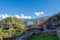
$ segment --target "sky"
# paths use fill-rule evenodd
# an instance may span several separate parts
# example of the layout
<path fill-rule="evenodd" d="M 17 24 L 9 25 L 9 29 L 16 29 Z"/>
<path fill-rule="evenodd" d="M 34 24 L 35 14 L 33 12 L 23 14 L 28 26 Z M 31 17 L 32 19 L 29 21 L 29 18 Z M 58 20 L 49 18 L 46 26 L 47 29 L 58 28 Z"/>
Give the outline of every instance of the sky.
<path fill-rule="evenodd" d="M 0 19 L 3 18 L 10 16 L 16 16 L 14 17 L 25 19 L 23 18 L 30 19 L 33 18 L 31 19 L 39 17 L 50 16 L 55 14 L 59 12 L 60 12 L 60 0 L 0 0 Z"/>

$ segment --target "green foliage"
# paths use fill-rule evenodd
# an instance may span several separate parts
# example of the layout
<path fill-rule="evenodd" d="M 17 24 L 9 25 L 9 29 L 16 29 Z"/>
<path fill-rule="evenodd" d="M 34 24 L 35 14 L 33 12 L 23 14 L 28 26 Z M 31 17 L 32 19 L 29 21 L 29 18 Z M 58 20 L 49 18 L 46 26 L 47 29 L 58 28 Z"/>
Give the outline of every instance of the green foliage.
<path fill-rule="evenodd" d="M 14 17 L 8 17 L 2 20 L 0 25 L 2 26 L 0 27 L 16 27 L 16 25 L 21 24 L 19 23 L 23 24 L 22 21 Z"/>
<path fill-rule="evenodd" d="M 0 36 L 2 33 L 2 29 L 0 27 Z"/>
<path fill-rule="evenodd" d="M 3 28 L 7 27 L 11 27 L 15 28 L 16 27 L 23 27 L 20 25 L 24 25 L 22 21 L 14 17 L 8 17 L 4 19 L 0 22 L 0 27 L 4 27 Z"/>
<path fill-rule="evenodd" d="M 14 32 L 14 28 L 9 28 L 9 32 L 10 34 Z"/>
<path fill-rule="evenodd" d="M 58 39 L 57 35 L 46 35 L 48 36 L 44 35 L 32 35 L 32 36 L 27 39 L 30 40 L 58 40 Z"/>
<path fill-rule="evenodd" d="M 20 36 L 22 34 L 20 30 L 17 30 L 14 35 L 14 37 Z"/>
<path fill-rule="evenodd" d="M 59 13 L 54 15 L 49 18 L 48 17 L 48 21 L 50 21 L 59 22 L 60 20 L 60 11 Z"/>
<path fill-rule="evenodd" d="M 8 17 L 6 18 L 1 21 L 0 22 L 0 28 L 3 28 L 1 29 L 0 29 L 0 33 L 4 32 L 2 33 L 5 34 L 10 34 L 15 31 L 17 30 L 19 31 L 15 32 L 15 34 L 16 36 L 21 34 L 21 30 L 24 28 L 24 24 L 23 23 L 20 19 L 13 17 Z M 9 28 L 8 29 L 8 30 L 5 29 Z"/>

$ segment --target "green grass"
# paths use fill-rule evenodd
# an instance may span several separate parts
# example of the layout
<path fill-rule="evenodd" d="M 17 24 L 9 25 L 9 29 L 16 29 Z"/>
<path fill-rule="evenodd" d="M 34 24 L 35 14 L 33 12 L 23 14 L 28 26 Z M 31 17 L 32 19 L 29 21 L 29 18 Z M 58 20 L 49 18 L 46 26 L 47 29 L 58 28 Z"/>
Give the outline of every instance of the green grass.
<path fill-rule="evenodd" d="M 15 31 L 14 37 L 20 36 L 21 34 L 20 30 L 19 32 L 18 30 L 16 33 Z"/>
<path fill-rule="evenodd" d="M 44 35 L 32 35 L 32 36 L 27 39 L 30 40 L 58 40 L 58 37 L 55 35 L 46 35 L 48 36 Z"/>

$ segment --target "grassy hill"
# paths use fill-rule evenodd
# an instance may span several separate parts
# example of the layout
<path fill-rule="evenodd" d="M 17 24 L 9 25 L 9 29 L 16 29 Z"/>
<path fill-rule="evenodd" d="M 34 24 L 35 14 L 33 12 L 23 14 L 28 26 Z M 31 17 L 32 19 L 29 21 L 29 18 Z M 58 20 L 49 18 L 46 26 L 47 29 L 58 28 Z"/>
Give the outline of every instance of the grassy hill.
<path fill-rule="evenodd" d="M 21 34 L 21 33 L 24 28 L 24 24 L 20 19 L 13 17 L 8 17 L 6 18 L 1 21 L 0 22 L 0 31 L 1 35 L 6 34 L 4 35 L 9 34 L 10 34 L 15 31 L 14 35 L 16 36 Z"/>
<path fill-rule="evenodd" d="M 48 17 L 48 21 L 50 21 L 59 22 L 60 20 L 60 12 L 54 15 L 49 18 Z"/>

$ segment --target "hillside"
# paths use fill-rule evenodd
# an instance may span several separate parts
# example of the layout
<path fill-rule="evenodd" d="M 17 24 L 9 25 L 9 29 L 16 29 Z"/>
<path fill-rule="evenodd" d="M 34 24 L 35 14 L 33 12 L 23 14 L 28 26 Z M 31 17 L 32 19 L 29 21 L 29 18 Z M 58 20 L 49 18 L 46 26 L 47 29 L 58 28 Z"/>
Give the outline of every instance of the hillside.
<path fill-rule="evenodd" d="M 20 20 L 20 19 L 13 17 L 8 17 L 6 18 L 1 21 L 0 22 L 0 31 L 1 35 L 3 35 L 4 36 L 5 34 L 5 38 L 8 34 L 8 36 L 11 35 L 12 35 L 12 32 L 14 36 L 18 36 L 21 35 L 23 28 L 24 30 L 24 25 L 23 21 Z"/>
<path fill-rule="evenodd" d="M 4 27 L 2 28 L 7 27 L 14 27 L 12 28 L 16 27 L 20 27 L 23 28 L 20 26 L 24 25 L 22 21 L 21 20 L 14 17 L 8 17 L 4 19 L 0 22 L 0 27 Z"/>
<path fill-rule="evenodd" d="M 48 17 L 48 21 L 60 22 L 60 12 L 54 15 L 49 18 Z"/>

